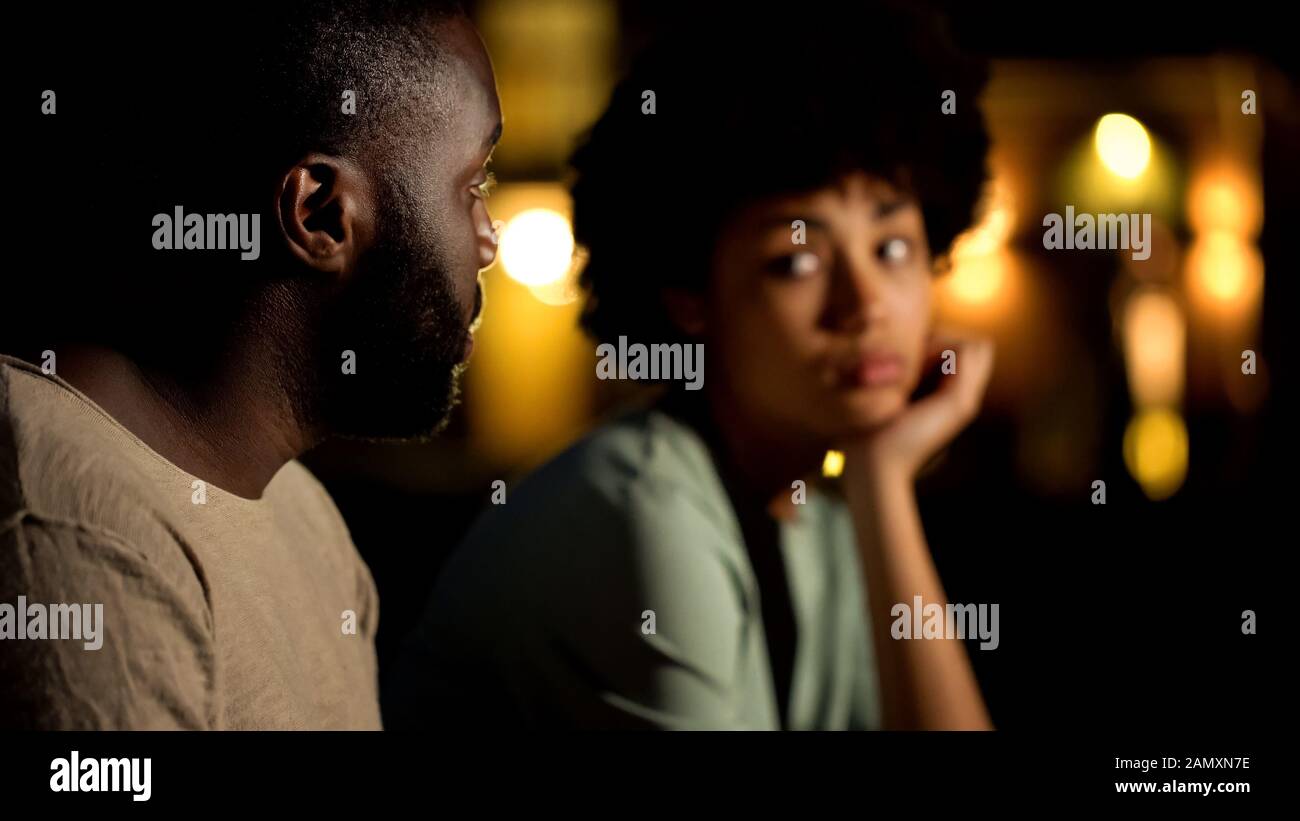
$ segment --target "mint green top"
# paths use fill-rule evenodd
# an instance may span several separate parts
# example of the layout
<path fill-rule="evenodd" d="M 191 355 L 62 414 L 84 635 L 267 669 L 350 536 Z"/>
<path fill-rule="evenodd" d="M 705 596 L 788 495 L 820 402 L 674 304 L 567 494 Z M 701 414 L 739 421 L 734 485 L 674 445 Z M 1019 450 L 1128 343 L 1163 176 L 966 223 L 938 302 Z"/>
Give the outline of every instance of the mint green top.
<path fill-rule="evenodd" d="M 650 410 L 609 423 L 508 491 L 504 504 L 489 507 L 441 575 L 423 620 L 410 638 L 385 700 L 385 724 L 391 728 L 453 724 L 525 726 L 776 729 L 780 722 L 756 582 L 736 515 L 706 444 L 693 429 L 663 412 Z M 810 487 L 796 521 L 780 524 L 780 542 L 790 590 L 797 636 L 787 722 L 792 729 L 875 728 L 879 723 L 878 691 L 863 588 L 851 523 L 844 504 Z"/>

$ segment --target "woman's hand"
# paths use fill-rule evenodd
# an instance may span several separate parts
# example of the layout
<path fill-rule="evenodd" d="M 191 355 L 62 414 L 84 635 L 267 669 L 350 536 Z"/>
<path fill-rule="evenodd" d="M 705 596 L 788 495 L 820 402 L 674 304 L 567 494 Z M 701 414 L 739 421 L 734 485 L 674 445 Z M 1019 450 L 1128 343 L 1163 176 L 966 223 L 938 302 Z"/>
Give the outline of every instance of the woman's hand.
<path fill-rule="evenodd" d="M 911 480 L 925 463 L 960 432 L 977 415 L 991 373 L 994 359 L 994 343 L 985 337 L 961 338 L 948 332 L 938 331 L 932 337 L 927 354 L 927 368 L 942 360 L 944 350 L 954 351 L 955 372 L 944 374 L 936 391 L 907 406 L 891 420 L 860 439 L 845 445 L 849 466 L 874 477 Z"/>
<path fill-rule="evenodd" d="M 894 639 L 890 629 L 895 602 L 911 603 L 915 598 L 944 607 L 947 599 L 929 551 L 915 497 L 914 479 L 917 470 L 976 416 L 992 369 L 993 343 L 985 339 L 960 339 L 941 333 L 931 343 L 930 357 L 954 350 L 956 371 L 943 375 L 938 390 L 907 406 L 891 420 L 846 447 L 845 493 L 851 509 L 862 568 L 880 680 L 885 729 L 988 729 L 992 726 L 965 649 L 959 640 L 914 641 Z"/>

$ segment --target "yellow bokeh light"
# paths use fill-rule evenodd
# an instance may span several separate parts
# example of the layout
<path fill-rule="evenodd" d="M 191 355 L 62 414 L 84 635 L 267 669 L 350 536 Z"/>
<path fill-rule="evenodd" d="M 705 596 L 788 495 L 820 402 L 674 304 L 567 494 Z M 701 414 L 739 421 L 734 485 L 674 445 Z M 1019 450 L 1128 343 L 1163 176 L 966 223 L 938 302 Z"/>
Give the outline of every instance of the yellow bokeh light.
<path fill-rule="evenodd" d="M 977 305 L 991 302 L 1002 290 L 1006 274 L 1004 262 L 1005 253 L 994 253 L 985 255 L 969 257 L 956 257 L 948 281 L 948 286 L 955 297 L 964 302 Z"/>
<path fill-rule="evenodd" d="M 1141 407 L 1178 404 L 1181 400 L 1184 383 L 1186 334 L 1186 322 L 1181 309 L 1170 295 L 1155 290 L 1133 294 L 1124 307 L 1122 324 L 1124 357 L 1130 389 L 1135 405 Z"/>
<path fill-rule="evenodd" d="M 830 478 L 838 477 L 842 474 L 844 466 L 844 453 L 834 450 L 828 450 L 825 455 L 822 468 L 823 476 Z"/>
<path fill-rule="evenodd" d="M 1258 180 L 1242 164 L 1223 161 L 1196 169 L 1189 187 L 1187 197 L 1187 211 L 1191 226 L 1195 232 L 1223 231 L 1245 239 L 1252 239 L 1258 235 L 1263 223 L 1263 202 Z"/>
<path fill-rule="evenodd" d="M 1255 303 L 1262 289 L 1263 273 L 1262 257 L 1254 245 L 1238 236 L 1225 231 L 1213 231 L 1196 237 L 1188 251 L 1187 260 L 1188 283 L 1193 296 L 1203 304 L 1234 312 L 1241 312 Z"/>
<path fill-rule="evenodd" d="M 1004 247 L 1013 234 L 1016 216 L 1014 199 L 1008 182 L 1001 176 L 994 176 L 990 182 L 986 200 L 977 224 L 960 234 L 954 241 L 952 251 L 954 257 L 976 257 L 995 253 Z"/>
<path fill-rule="evenodd" d="M 1170 497 L 1182 486 L 1187 474 L 1189 449 L 1187 428 L 1179 414 L 1164 407 L 1140 411 L 1129 423 L 1124 435 L 1123 446 L 1125 463 L 1130 473 L 1150 499 L 1161 500 Z"/>
<path fill-rule="evenodd" d="M 1141 175 L 1147 168 L 1151 158 L 1151 143 L 1148 133 L 1139 121 L 1129 115 L 1114 113 L 1103 116 L 1097 123 L 1094 135 L 1094 143 L 1096 151 L 1103 164 L 1113 173 L 1125 179 L 1133 179 Z"/>
<path fill-rule="evenodd" d="M 539 464 L 590 429 L 594 346 L 578 327 L 579 302 L 555 305 L 544 297 L 569 289 L 568 277 L 550 285 L 532 286 L 519 282 L 499 263 L 482 274 L 485 302 L 482 326 L 477 334 L 472 364 L 465 376 L 465 409 L 473 452 L 486 470 L 525 469 Z M 567 189 L 558 182 L 507 182 L 500 185 L 491 198 L 492 213 L 501 219 L 501 234 L 514 218 L 531 210 L 544 209 L 561 216 L 572 213 Z M 514 233 L 506 245 L 511 254 L 528 247 L 515 245 L 521 234 Z"/>
<path fill-rule="evenodd" d="M 563 215 L 547 208 L 534 208 L 519 213 L 508 222 L 500 235 L 499 256 L 506 273 L 513 279 L 532 288 L 547 286 L 562 281 L 568 273 L 573 263 L 574 240 L 569 220 Z"/>
<path fill-rule="evenodd" d="M 1007 244 L 1014 231 L 1016 216 L 1014 198 L 1006 175 L 996 173 L 989 185 L 978 223 L 955 238 L 951 252 L 951 269 L 945 279 L 945 286 L 949 294 L 964 308 L 992 309 L 1007 296 L 1009 271 L 1011 264 Z"/>

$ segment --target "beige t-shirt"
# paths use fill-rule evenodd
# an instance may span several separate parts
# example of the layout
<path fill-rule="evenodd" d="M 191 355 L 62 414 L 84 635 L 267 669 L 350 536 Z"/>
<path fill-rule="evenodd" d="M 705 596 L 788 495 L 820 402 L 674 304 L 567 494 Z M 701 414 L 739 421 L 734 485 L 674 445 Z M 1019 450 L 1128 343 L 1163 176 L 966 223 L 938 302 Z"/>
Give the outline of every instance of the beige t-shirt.
<path fill-rule="evenodd" d="M 246 500 L 199 481 L 164 459 L 68 383 L 20 360 L 0 355 L 0 726 L 72 729 L 251 728 L 380 728 L 374 641 L 379 609 L 373 581 L 329 495 L 301 464 L 291 461 L 276 474 L 259 500 Z"/>

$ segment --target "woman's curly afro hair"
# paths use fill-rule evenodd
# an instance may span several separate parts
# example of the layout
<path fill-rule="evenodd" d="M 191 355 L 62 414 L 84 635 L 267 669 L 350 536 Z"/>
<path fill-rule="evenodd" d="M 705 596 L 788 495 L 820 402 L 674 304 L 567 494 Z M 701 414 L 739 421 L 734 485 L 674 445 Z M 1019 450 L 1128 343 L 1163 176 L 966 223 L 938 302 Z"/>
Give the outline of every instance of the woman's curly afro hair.
<path fill-rule="evenodd" d="M 976 100 L 988 76 L 985 64 L 958 52 L 936 16 L 891 4 L 870 2 L 829 5 L 810 0 L 775 14 L 737 10 L 713 19 L 692 18 L 688 27 L 663 38 L 642 55 L 613 93 L 610 104 L 572 158 L 575 237 L 590 255 L 580 281 L 587 295 L 581 323 L 597 340 L 614 341 L 621 335 L 647 342 L 670 341 L 683 336 L 669 320 L 660 295 L 668 287 L 702 289 L 709 272 L 714 242 L 724 221 L 740 206 L 763 197 L 815 189 L 857 169 L 891 182 L 920 203 L 932 252 L 940 255 L 970 222 L 986 176 L 987 133 Z M 940 111 L 946 90 L 955 92 L 955 114 Z M 647 91 L 654 92 L 655 113 L 643 113 Z"/>

